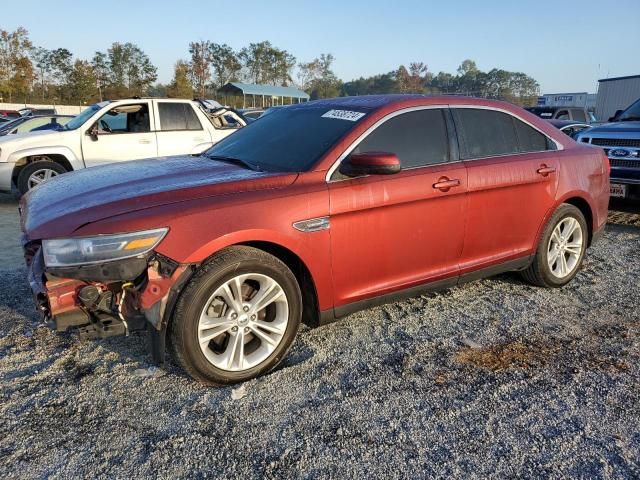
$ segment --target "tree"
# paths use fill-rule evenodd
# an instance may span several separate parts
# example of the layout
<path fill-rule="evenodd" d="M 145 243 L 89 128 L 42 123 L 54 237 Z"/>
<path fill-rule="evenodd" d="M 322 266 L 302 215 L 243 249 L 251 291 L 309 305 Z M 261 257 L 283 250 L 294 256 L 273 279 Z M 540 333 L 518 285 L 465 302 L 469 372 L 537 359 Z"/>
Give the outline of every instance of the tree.
<path fill-rule="evenodd" d="M 115 97 L 121 97 L 146 94 L 151 85 L 157 78 L 157 70 L 148 57 L 137 45 L 130 43 L 124 43 L 114 42 L 105 54 L 97 51 L 93 59 L 94 72 L 101 87 L 105 87 L 106 91 Z"/>
<path fill-rule="evenodd" d="M 218 89 L 227 83 L 238 79 L 242 68 L 242 65 L 237 55 L 229 45 L 225 44 L 210 43 L 210 47 L 211 65 L 214 72 L 214 84 Z"/>
<path fill-rule="evenodd" d="M 59 48 L 49 51 L 48 65 L 51 78 L 50 84 L 51 83 L 55 91 L 56 96 L 63 102 L 70 100 L 68 87 L 70 83 L 70 76 L 73 69 L 73 56 L 70 51 L 64 48 Z"/>
<path fill-rule="evenodd" d="M 398 85 L 398 90 L 402 93 L 423 93 L 425 88 L 426 83 L 429 79 L 428 68 L 423 62 L 411 62 L 408 70 L 402 64 L 396 73 L 396 78 Z"/>
<path fill-rule="evenodd" d="M 68 89 L 71 97 L 75 103 L 81 104 L 90 102 L 96 99 L 97 92 L 96 87 L 97 80 L 95 72 L 91 63 L 85 60 L 76 60 L 69 75 Z"/>
<path fill-rule="evenodd" d="M 110 72 L 109 69 L 108 58 L 106 54 L 102 52 L 96 52 L 91 62 L 96 80 L 96 84 L 98 89 L 100 102 L 103 100 L 103 88 L 108 85 Z"/>
<path fill-rule="evenodd" d="M 397 91 L 396 71 L 387 73 L 375 75 L 367 78 L 362 77 L 354 81 L 346 82 L 342 85 L 342 95 L 358 95 L 381 94 Z"/>
<path fill-rule="evenodd" d="M 260 84 L 287 85 L 293 81 L 290 74 L 296 63 L 295 57 L 286 51 L 273 47 L 269 41 L 264 41 L 257 43 L 252 43 L 247 47 L 243 48 L 238 55 L 246 71 L 246 77 L 254 83 Z"/>
<path fill-rule="evenodd" d="M 166 93 L 169 98 L 193 98 L 193 90 L 190 78 L 190 73 L 189 62 L 182 60 L 176 62 L 174 69 L 174 77 L 171 83 L 167 86 Z"/>
<path fill-rule="evenodd" d="M 311 89 L 311 83 L 315 80 L 321 76 L 321 71 L 320 60 L 317 58 L 312 61 L 307 63 L 302 63 L 298 64 L 298 71 L 297 75 L 299 88 L 305 91 Z"/>
<path fill-rule="evenodd" d="M 307 86 L 307 90 L 312 99 L 323 98 L 329 98 L 339 96 L 342 83 L 338 79 L 331 68 L 335 58 L 331 53 L 327 54 L 321 54 L 320 57 L 307 64 L 303 64 L 301 70 L 303 76 L 310 77 L 306 80 Z"/>
<path fill-rule="evenodd" d="M 211 77 L 212 51 L 211 52 L 212 42 L 202 40 L 198 42 L 191 42 L 189 46 L 189 53 L 191 54 L 190 71 L 194 87 L 198 95 L 202 97 L 206 97 L 206 87 L 207 83 Z"/>
<path fill-rule="evenodd" d="M 0 29 L 0 96 L 7 93 L 10 103 L 14 93 L 21 93 L 26 95 L 30 92 L 33 81 L 33 67 L 29 58 L 29 53 L 33 46 L 28 36 L 28 31 L 22 27 L 18 27 L 14 32 L 5 31 Z"/>
<path fill-rule="evenodd" d="M 46 81 L 51 71 L 50 56 L 50 51 L 44 48 L 40 47 L 35 47 L 32 51 L 31 55 L 35 62 L 35 66 L 39 77 L 39 81 L 41 94 L 41 100 L 44 100 L 45 96 L 46 86 Z"/>

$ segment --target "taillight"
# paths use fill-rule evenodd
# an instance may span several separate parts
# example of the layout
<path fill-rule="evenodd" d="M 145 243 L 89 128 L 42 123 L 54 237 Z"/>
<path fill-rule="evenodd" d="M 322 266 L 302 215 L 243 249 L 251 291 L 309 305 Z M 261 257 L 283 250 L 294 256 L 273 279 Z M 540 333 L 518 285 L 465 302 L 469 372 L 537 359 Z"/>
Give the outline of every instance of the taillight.
<path fill-rule="evenodd" d="M 610 177 L 611 167 L 610 161 L 608 157 L 604 152 L 603 154 L 602 154 L 606 163 L 606 167 L 607 173 Z"/>

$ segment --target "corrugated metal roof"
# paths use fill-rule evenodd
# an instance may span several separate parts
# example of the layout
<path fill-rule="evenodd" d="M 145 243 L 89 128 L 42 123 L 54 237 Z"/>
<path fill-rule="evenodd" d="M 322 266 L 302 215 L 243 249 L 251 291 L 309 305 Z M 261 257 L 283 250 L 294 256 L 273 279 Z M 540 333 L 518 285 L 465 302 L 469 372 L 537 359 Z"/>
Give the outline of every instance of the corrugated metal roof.
<path fill-rule="evenodd" d="M 218 90 L 219 93 L 232 93 L 238 90 L 247 95 L 259 95 L 283 97 L 288 97 L 310 99 L 309 95 L 305 92 L 293 87 L 288 87 L 268 85 L 252 84 L 248 84 L 237 82 L 229 82 Z"/>
<path fill-rule="evenodd" d="M 605 82 L 622 80 L 631 79 L 640 78 L 640 75 L 632 75 L 628 76 L 616 77 L 611 78 L 599 79 L 598 82 Z"/>

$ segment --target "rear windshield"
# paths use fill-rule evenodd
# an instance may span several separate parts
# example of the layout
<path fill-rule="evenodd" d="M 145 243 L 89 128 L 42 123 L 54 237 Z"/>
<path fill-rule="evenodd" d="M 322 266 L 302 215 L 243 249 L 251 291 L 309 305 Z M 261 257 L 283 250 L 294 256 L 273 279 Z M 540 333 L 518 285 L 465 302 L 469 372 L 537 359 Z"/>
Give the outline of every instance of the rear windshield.
<path fill-rule="evenodd" d="M 271 113 L 264 115 L 232 135 L 223 139 L 204 154 L 208 156 L 220 156 L 236 158 L 257 166 L 262 170 L 277 172 L 300 172 L 307 171 L 321 158 L 323 154 L 366 116 L 368 110 L 335 108 L 324 106 L 285 107 L 276 109 Z"/>

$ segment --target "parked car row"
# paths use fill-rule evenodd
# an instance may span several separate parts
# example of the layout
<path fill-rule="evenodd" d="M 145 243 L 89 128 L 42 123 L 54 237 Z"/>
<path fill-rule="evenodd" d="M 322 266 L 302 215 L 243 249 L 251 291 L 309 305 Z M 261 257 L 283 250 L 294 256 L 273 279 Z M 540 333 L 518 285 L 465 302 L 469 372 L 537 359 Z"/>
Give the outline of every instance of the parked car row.
<path fill-rule="evenodd" d="M 27 132 L 47 130 L 59 130 L 74 116 L 68 115 L 40 115 L 36 116 L 23 116 L 4 123 L 0 124 L 0 136 L 11 134 L 27 133 Z"/>
<path fill-rule="evenodd" d="M 43 115 L 56 115 L 57 113 L 54 108 L 36 108 L 26 107 L 19 110 L 12 110 L 0 109 L 0 120 L 5 119 L 14 119 L 22 117 L 34 116 Z"/>
<path fill-rule="evenodd" d="M 606 221 L 609 196 L 609 162 L 603 151 L 573 140 L 547 122 L 515 106 L 501 102 L 463 97 L 427 97 L 419 95 L 383 95 L 321 100 L 279 108 L 240 129 L 224 128 L 229 109 L 210 121 L 196 103 L 177 100 L 137 99 L 97 104 L 66 124 L 65 131 L 39 134 L 0 143 L 4 180 L 14 178 L 26 190 L 37 171 L 68 166 L 79 171 L 43 183 L 23 196 L 20 206 L 29 279 L 38 306 L 50 326 L 60 331 L 77 328 L 85 338 L 108 337 L 148 328 L 154 359 L 162 363 L 167 336 L 175 359 L 193 378 L 207 384 L 239 383 L 271 370 L 284 359 L 301 323 L 321 324 L 374 305 L 508 271 L 519 271 L 528 282 L 541 287 L 562 287 L 578 273 L 588 247 L 601 235 Z M 145 156 L 198 153 L 212 144 L 202 155 L 120 162 Z M 82 167 L 108 161 L 112 164 L 90 169 Z"/>
<path fill-rule="evenodd" d="M 155 157 L 201 153 L 215 143 L 247 124 L 242 116 L 233 110 L 215 106 L 212 111 L 204 107 L 202 102 L 170 99 L 133 98 L 124 100 L 100 102 L 87 108 L 74 118 L 65 120 L 62 129 L 34 134 L 0 138 L 0 191 L 10 191 L 15 187 L 22 194 L 46 180 L 66 172 L 106 163 Z M 20 118 L 15 121 L 34 122 L 40 116 L 30 119 Z"/>

